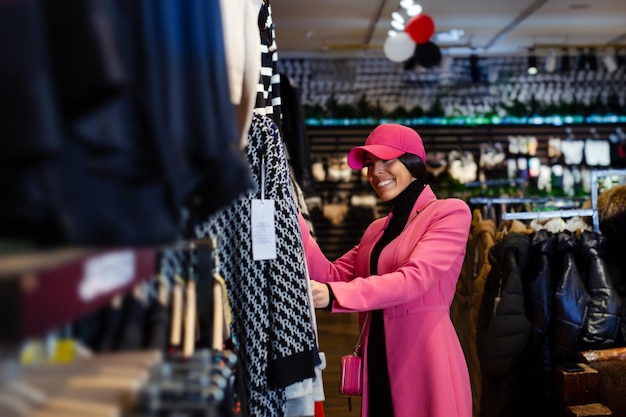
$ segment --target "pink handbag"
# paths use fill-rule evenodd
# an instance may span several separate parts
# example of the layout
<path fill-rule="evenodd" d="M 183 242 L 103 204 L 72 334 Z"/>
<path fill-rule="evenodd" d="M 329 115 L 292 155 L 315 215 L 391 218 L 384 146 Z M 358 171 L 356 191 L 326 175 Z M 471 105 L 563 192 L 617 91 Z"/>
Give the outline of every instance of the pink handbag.
<path fill-rule="evenodd" d="M 349 396 L 362 396 L 362 358 L 355 354 L 341 356 L 341 371 L 339 391 L 342 395 Z"/>
<path fill-rule="evenodd" d="M 363 363 L 361 355 L 361 341 L 370 313 L 368 313 L 363 324 L 357 343 L 352 354 L 342 356 L 340 362 L 340 373 L 339 392 L 343 395 L 348 397 L 348 407 L 350 411 L 352 410 L 351 397 L 354 396 L 361 396 L 363 391 Z"/>

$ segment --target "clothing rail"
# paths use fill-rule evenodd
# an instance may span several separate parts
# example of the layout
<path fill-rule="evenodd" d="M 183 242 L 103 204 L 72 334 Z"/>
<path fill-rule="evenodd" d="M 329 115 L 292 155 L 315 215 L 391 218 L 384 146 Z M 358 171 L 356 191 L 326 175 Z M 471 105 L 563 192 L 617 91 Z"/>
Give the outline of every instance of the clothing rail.
<path fill-rule="evenodd" d="M 494 218 L 493 213 L 493 204 L 515 204 L 532 203 L 537 201 L 537 199 L 530 198 L 508 197 L 473 197 L 468 200 L 472 204 L 482 204 L 487 206 L 487 214 L 489 218 Z"/>
<path fill-rule="evenodd" d="M 470 197 L 470 203 L 475 204 L 506 204 L 527 203 L 544 202 L 550 200 L 547 198 L 530 198 L 508 197 Z"/>
<path fill-rule="evenodd" d="M 595 233 L 600 233 L 598 208 L 599 178 L 604 178 L 614 176 L 626 177 L 626 169 L 610 169 L 606 170 L 595 170 L 591 171 L 591 191 L 592 209 L 563 210 L 543 211 L 530 212 L 502 213 L 502 220 L 517 219 L 540 219 L 562 217 L 573 217 L 577 216 L 586 217 L 592 217 L 593 229 Z M 524 198 L 514 199 L 510 200 L 521 200 L 517 202 L 526 202 Z M 531 199 L 529 200 L 537 201 L 537 199 Z M 502 201 L 503 204 L 508 201 Z"/>
<path fill-rule="evenodd" d="M 488 217 L 493 218 L 493 205 L 496 204 L 502 205 L 509 204 L 543 204 L 551 202 L 564 201 L 569 201 L 573 202 L 579 201 L 583 201 L 583 199 L 572 197 L 496 197 L 473 197 L 469 199 L 470 204 L 482 204 L 487 206 Z"/>
<path fill-rule="evenodd" d="M 503 213 L 501 218 L 504 220 L 511 220 L 516 219 L 521 220 L 536 219 L 573 217 L 580 216 L 580 217 L 593 216 L 596 211 L 592 209 L 573 209 L 571 210 L 555 210 L 547 211 L 525 212 Z"/>
<path fill-rule="evenodd" d="M 496 179 L 492 180 L 480 181 L 469 182 L 464 184 L 466 188 L 472 188 L 485 186 L 504 185 L 516 185 L 514 184 L 520 185 L 527 181 L 521 178 L 517 178 L 515 179 Z"/>

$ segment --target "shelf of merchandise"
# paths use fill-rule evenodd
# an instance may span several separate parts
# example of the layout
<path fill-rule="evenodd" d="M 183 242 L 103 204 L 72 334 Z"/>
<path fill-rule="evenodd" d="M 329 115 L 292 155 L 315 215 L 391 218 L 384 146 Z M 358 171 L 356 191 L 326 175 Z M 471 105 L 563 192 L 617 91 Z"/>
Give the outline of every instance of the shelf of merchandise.
<path fill-rule="evenodd" d="M 153 248 L 115 248 L 101 249 L 64 248 L 53 250 L 4 255 L 0 256 L 0 315 L 2 319 L 0 329 L 0 345 L 15 344 L 32 337 L 39 337 L 51 330 L 56 329 L 105 305 L 116 295 L 126 293 L 135 285 L 153 276 L 156 270 L 157 251 Z"/>

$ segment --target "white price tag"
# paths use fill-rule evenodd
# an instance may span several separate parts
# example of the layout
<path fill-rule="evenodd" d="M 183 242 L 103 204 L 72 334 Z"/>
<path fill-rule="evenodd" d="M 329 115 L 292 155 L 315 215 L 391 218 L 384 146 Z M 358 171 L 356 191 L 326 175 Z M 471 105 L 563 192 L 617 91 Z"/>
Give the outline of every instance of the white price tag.
<path fill-rule="evenodd" d="M 253 199 L 251 209 L 252 242 L 253 260 L 259 260 L 276 259 L 276 229 L 274 216 L 275 208 L 275 201 L 271 200 Z"/>
<path fill-rule="evenodd" d="M 136 275 L 135 261 L 136 261 L 134 252 L 127 250 L 122 250 L 101 254 L 85 261 L 84 265 L 83 275 L 78 288 L 79 298 L 84 301 L 90 301 L 98 297 L 115 291 L 131 283 Z"/>

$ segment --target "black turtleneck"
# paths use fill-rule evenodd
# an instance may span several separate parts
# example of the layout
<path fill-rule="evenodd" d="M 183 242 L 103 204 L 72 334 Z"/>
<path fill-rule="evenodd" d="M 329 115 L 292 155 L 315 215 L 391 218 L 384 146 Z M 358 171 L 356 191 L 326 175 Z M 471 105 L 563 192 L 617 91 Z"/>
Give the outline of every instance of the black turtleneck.
<path fill-rule="evenodd" d="M 417 199 L 425 185 L 420 180 L 414 180 L 400 194 L 390 201 L 392 206 L 391 211 L 391 218 L 385 229 L 383 234 L 374 247 L 370 259 L 370 275 L 378 274 L 377 269 L 378 259 L 383 248 L 399 235 L 405 226 L 411 211 Z"/>
<path fill-rule="evenodd" d="M 386 355 L 386 349 L 384 333 L 384 324 L 382 310 L 371 311 L 371 320 L 368 347 L 369 391 L 369 417 L 378 417 L 382 416 L 393 417 L 393 412 Z M 392 200 L 391 217 L 383 234 L 373 248 L 370 259 L 370 275 L 378 275 L 377 267 L 379 258 L 383 248 L 400 235 L 406 224 L 412 209 L 424 186 L 423 181 L 415 180 L 404 190 Z"/>

